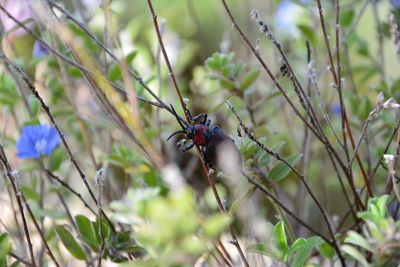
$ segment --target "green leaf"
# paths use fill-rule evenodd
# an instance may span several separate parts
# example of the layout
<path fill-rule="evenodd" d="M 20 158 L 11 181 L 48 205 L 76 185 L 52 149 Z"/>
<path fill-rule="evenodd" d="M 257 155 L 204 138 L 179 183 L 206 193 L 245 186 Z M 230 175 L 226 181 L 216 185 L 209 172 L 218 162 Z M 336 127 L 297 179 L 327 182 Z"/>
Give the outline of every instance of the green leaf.
<path fill-rule="evenodd" d="M 99 250 L 98 248 L 100 244 L 99 241 L 99 235 L 95 228 L 94 223 L 84 216 L 82 215 L 77 215 L 76 217 L 75 215 L 75 220 L 81 239 L 90 246 L 90 247 L 94 252 L 98 252 Z"/>
<path fill-rule="evenodd" d="M 278 244 L 278 247 L 282 254 L 286 254 L 288 248 L 287 245 L 287 240 L 285 232 L 284 222 L 283 221 L 279 221 L 275 226 L 273 230 L 273 235 Z"/>
<path fill-rule="evenodd" d="M 287 251 L 284 257 L 284 261 L 287 261 L 291 254 L 297 250 L 307 242 L 307 240 L 303 238 L 299 238 L 294 241 L 292 245 Z"/>
<path fill-rule="evenodd" d="M 287 176 L 290 172 L 291 171 L 290 167 L 283 162 L 279 162 L 281 163 L 276 164 L 269 173 L 268 177 L 273 180 L 276 181 L 278 181 L 282 179 Z M 288 161 L 290 165 L 294 166 L 302 156 L 302 154 L 296 154 L 287 158 L 287 163 Z"/>
<path fill-rule="evenodd" d="M 310 254 L 312 250 L 321 239 L 320 237 L 312 237 L 308 239 L 305 244 L 302 245 L 299 249 L 294 259 L 293 266 L 294 267 L 303 267 Z"/>
<path fill-rule="evenodd" d="M 354 245 L 359 246 L 367 250 L 372 251 L 374 251 L 373 250 L 366 239 L 361 235 L 358 233 L 354 231 L 349 231 L 347 236 L 344 241 L 345 243 L 349 243 Z"/>
<path fill-rule="evenodd" d="M 379 198 L 376 203 L 376 205 L 378 209 L 379 215 L 383 218 L 389 217 L 388 216 L 387 203 L 389 199 L 389 195 L 384 195 L 380 197 Z"/>
<path fill-rule="evenodd" d="M 83 248 L 77 243 L 75 239 L 72 235 L 64 226 L 58 225 L 54 227 L 54 232 L 55 230 L 56 234 L 63 244 L 64 246 L 71 254 L 73 256 L 77 259 L 82 260 L 86 259 L 86 254 Z"/>
<path fill-rule="evenodd" d="M 244 91 L 245 90 L 253 84 L 259 76 L 261 72 L 262 71 L 258 68 L 254 68 L 247 73 L 245 78 L 244 78 L 240 84 L 240 90 Z"/>
<path fill-rule="evenodd" d="M 208 58 L 205 62 L 206 66 L 211 70 L 217 70 L 219 66 L 218 65 L 217 61 L 212 58 Z"/>
<path fill-rule="evenodd" d="M 355 15 L 355 13 L 354 9 L 346 8 L 342 8 L 340 14 L 340 23 L 341 27 L 346 28 L 348 28 L 352 23 L 353 19 Z"/>
<path fill-rule="evenodd" d="M 258 243 L 249 246 L 246 248 L 246 252 L 252 253 L 256 253 L 270 257 L 274 258 L 275 259 L 280 259 L 280 256 L 278 252 L 274 250 L 262 243 Z"/>
<path fill-rule="evenodd" d="M 78 68 L 73 67 L 69 67 L 67 71 L 69 75 L 74 77 L 77 78 L 83 78 L 83 76 L 81 72 Z"/>
<path fill-rule="evenodd" d="M 133 51 L 131 52 L 125 57 L 125 61 L 127 65 L 130 65 L 136 56 L 137 56 L 138 52 L 137 51 Z"/>
<path fill-rule="evenodd" d="M 111 230 L 109 223 L 103 218 L 102 217 L 101 224 L 101 230 L 103 234 L 104 239 L 106 240 L 110 239 L 112 233 Z M 96 233 L 100 233 L 98 217 L 97 219 L 94 223 L 93 221 L 94 228 Z M 100 240 L 100 235 L 97 235 L 98 239 L 98 243 L 100 243 L 101 239 Z"/>
<path fill-rule="evenodd" d="M 4 259 L 5 261 L 5 258 L 10 251 L 11 253 L 11 249 L 12 247 L 9 238 L 8 233 L 2 233 L 0 236 L 0 261 Z"/>
<path fill-rule="evenodd" d="M 220 82 L 221 86 L 227 89 L 232 89 L 236 88 L 236 87 L 235 83 L 229 80 L 226 79 L 218 81 Z"/>
<path fill-rule="evenodd" d="M 230 220 L 228 216 L 224 214 L 216 214 L 206 220 L 204 224 L 204 230 L 205 234 L 211 237 L 215 237 L 221 233 L 229 224 Z"/>
<path fill-rule="evenodd" d="M 113 65 L 109 71 L 108 74 L 108 79 L 113 82 L 114 82 L 119 79 L 121 78 L 121 69 L 119 65 Z"/>
<path fill-rule="evenodd" d="M 51 153 L 50 160 L 50 170 L 54 172 L 54 171 L 58 170 L 61 165 L 66 157 L 62 149 L 57 148 Z"/>
<path fill-rule="evenodd" d="M 352 257 L 365 266 L 370 266 L 365 258 L 358 250 L 353 247 L 349 245 L 343 245 L 341 248 L 343 251 Z"/>
<path fill-rule="evenodd" d="M 271 159 L 271 155 L 265 153 L 263 157 L 260 160 L 260 164 L 264 165 L 262 166 L 266 166 L 270 163 Z M 286 143 L 287 142 L 283 141 L 275 145 L 270 148 L 274 153 L 276 153 L 281 150 L 281 149 Z"/>
<path fill-rule="evenodd" d="M 312 43 L 316 42 L 315 41 L 315 30 L 308 25 L 302 24 L 298 24 L 297 26 L 298 28 L 301 32 L 305 39 L 307 39 Z"/>
<path fill-rule="evenodd" d="M 39 202 L 41 198 L 41 196 L 34 190 L 31 187 L 23 185 L 21 186 L 21 190 L 24 195 L 27 199 L 31 199 L 37 202 Z"/>
<path fill-rule="evenodd" d="M 321 240 L 322 241 L 321 243 L 317 245 L 317 249 L 321 254 L 323 256 L 327 258 L 333 258 L 334 254 L 335 256 L 335 251 L 333 247 L 325 241 Z"/>

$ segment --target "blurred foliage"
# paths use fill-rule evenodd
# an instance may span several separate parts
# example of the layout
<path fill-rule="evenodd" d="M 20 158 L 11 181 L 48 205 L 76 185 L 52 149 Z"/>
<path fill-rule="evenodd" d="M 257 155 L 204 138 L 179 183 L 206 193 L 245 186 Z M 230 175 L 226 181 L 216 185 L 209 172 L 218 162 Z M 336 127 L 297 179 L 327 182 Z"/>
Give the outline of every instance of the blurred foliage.
<path fill-rule="evenodd" d="M 388 194 L 383 196 L 369 199 L 367 211 L 361 212 L 357 216 L 365 222 L 362 228 L 362 232 L 349 231 L 345 240 L 346 245 L 343 245 L 342 249 L 364 266 L 396 266 L 400 260 L 399 250 L 400 242 L 400 237 L 399 233 L 400 221 L 395 221 L 389 214 L 387 206 L 389 198 Z"/>
<path fill-rule="evenodd" d="M 339 259 L 337 252 L 319 236 L 315 236 L 242 177 L 230 177 L 216 171 L 213 176 L 226 213 L 221 213 L 196 153 L 177 151 L 172 141 L 166 143 L 166 138 L 180 127 L 172 114 L 154 104 L 156 95 L 168 106 L 172 103 L 179 115 L 184 116 L 170 79 L 157 39 L 147 1 L 124 1 L 66 0 L 55 2 L 64 8 L 49 10 L 48 1 L 8 0 L 3 6 L 35 34 L 35 39 L 1 12 L 1 49 L 12 62 L 26 73 L 47 105 L 84 176 L 75 167 L 65 146 L 61 145 L 50 154 L 36 159 L 17 159 L 15 147 L 23 126 L 52 122 L 13 67 L 2 61 L 0 70 L 1 144 L 18 179 L 20 192 L 33 214 L 33 218 L 25 211 L 38 262 L 45 266 L 52 264 L 42 249 L 33 219 L 37 220 L 60 265 L 83 266 L 103 261 L 104 266 L 112 262 L 130 266 L 218 266 L 229 260 L 239 265 L 240 259 L 230 241 L 228 225 L 236 232 L 243 250 L 248 243 L 246 254 L 251 266 L 284 265 L 293 266 L 335 264 Z M 263 145 L 286 160 L 303 175 L 327 212 L 339 244 L 349 263 L 359 262 L 367 266 L 391 266 L 398 260 L 398 215 L 389 216 L 386 208 L 397 201 L 386 196 L 369 198 L 367 210 L 358 213 L 361 223 L 354 227 L 356 219 L 348 215 L 353 202 L 347 200 L 342 191 L 351 192 L 345 173 L 333 164 L 325 146 L 310 132 L 296 115 L 231 24 L 220 1 L 153 0 L 162 37 L 183 97 L 193 115 L 206 111 L 211 121 L 233 139 L 242 156 L 243 170 L 262 185 L 288 208 L 327 237 L 327 226 L 312 199 L 289 166 L 267 153 L 242 132 L 236 119 L 225 106 L 226 99 L 231 102 L 244 122 Z M 400 43 L 398 1 L 366 1 L 340 0 L 340 25 L 336 25 L 336 1 L 321 1 L 334 64 L 337 69 L 337 48 L 340 56 L 343 100 L 355 142 L 365 137 L 358 152 L 377 197 L 383 194 L 388 174 L 381 161 L 383 154 L 396 154 L 396 143 L 388 144 L 398 122 L 398 111 L 385 110 L 379 113 L 361 137 L 363 125 L 376 105 L 377 95 L 382 91 L 386 99 L 399 100 L 398 48 Z M 343 140 L 340 102 L 329 68 L 329 59 L 315 1 L 301 0 L 239 1 L 229 0 L 229 5 L 236 20 L 301 114 L 312 124 L 298 99 L 288 67 L 274 45 L 250 17 L 250 11 L 256 8 L 285 53 L 297 78 L 304 88 L 323 131 L 340 158 L 347 165 L 354 152 L 347 138 L 348 154 L 338 140 Z M 0 266 L 22 265 L 19 259 L 30 260 L 20 211 L 9 180 L 0 180 L 0 201 L 5 213 L 0 218 Z M 367 196 L 362 175 L 357 164 L 348 166 L 361 199 Z M 99 181 L 96 172 L 105 168 L 104 184 Z M 336 46 L 336 29 L 339 29 L 339 47 Z M 106 54 L 100 43 L 113 55 Z M 142 85 L 149 87 L 153 93 L 149 93 Z"/>

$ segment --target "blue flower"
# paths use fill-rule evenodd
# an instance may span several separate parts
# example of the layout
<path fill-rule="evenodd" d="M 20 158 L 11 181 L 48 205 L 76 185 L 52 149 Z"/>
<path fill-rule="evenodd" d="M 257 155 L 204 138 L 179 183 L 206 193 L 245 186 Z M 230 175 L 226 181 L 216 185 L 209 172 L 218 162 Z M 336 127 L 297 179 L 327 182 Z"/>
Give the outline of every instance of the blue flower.
<path fill-rule="evenodd" d="M 304 10 L 301 6 L 290 1 L 285 0 L 280 3 L 276 12 L 276 19 L 278 31 L 283 32 L 291 36 L 297 36 L 301 33 L 296 25 L 299 21 L 299 17 L 300 19 L 304 14 Z"/>
<path fill-rule="evenodd" d="M 400 8 L 400 0 L 390 0 L 390 2 L 393 7 L 393 8 L 397 9 Z"/>
<path fill-rule="evenodd" d="M 339 103 L 334 103 L 331 108 L 332 113 L 337 116 L 341 116 L 341 107 Z"/>
<path fill-rule="evenodd" d="M 44 125 L 28 125 L 23 127 L 21 136 L 17 142 L 16 146 L 18 158 L 38 158 L 42 154 L 50 154 L 53 150 L 59 143 L 61 139 L 57 132 L 55 128 L 49 125 Z"/>
<path fill-rule="evenodd" d="M 33 49 L 32 54 L 33 57 L 44 56 L 48 54 L 48 50 L 40 43 L 41 42 L 35 41 Z"/>

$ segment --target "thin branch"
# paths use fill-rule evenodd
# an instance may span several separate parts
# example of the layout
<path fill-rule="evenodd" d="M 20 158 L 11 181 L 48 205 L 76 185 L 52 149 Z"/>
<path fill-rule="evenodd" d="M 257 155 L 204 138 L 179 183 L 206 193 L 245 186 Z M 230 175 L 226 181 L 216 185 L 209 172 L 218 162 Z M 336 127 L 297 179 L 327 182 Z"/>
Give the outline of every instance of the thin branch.
<path fill-rule="evenodd" d="M 96 213 L 84 199 L 81 194 L 76 191 L 70 186 L 60 178 L 53 173 L 49 170 L 48 169 L 44 169 L 44 172 L 52 179 L 56 181 L 62 185 L 66 190 L 70 192 L 81 200 L 85 207 L 89 209 L 93 214 L 97 214 Z"/>
<path fill-rule="evenodd" d="M 191 122 L 191 118 L 190 113 L 182 96 L 175 76 L 171 65 L 165 48 L 160 30 L 158 25 L 157 16 L 154 10 L 151 0 L 147 0 L 148 5 L 153 21 L 159 44 L 160 47 L 169 72 L 169 75 L 179 99 L 181 105 L 186 117 L 187 122 L 190 124 Z M 226 212 L 225 210 L 218 192 L 215 186 L 213 179 L 210 174 L 208 169 L 204 162 L 202 155 L 198 146 L 196 145 L 198 156 L 202 164 L 203 169 L 207 177 L 209 184 L 212 189 L 215 198 L 218 204 L 219 208 L 222 213 Z M 245 266 L 248 267 L 249 265 L 247 261 L 246 257 L 240 245 L 236 235 L 232 227 L 230 225 L 228 228 L 232 238 L 235 246 Z"/>
<path fill-rule="evenodd" d="M 28 226 L 27 223 L 21 199 L 18 196 L 18 191 L 16 186 L 14 180 L 10 178 L 7 174 L 6 165 L 5 167 L 3 163 L 2 166 L 2 170 L 4 174 L 4 179 L 6 182 L 6 177 L 8 177 L 9 181 L 12 186 L 13 192 L 15 197 L 17 201 L 19 211 L 22 221 L 24 231 L 29 253 L 31 260 L 31 264 L 33 267 L 37 267 L 33 250 L 33 246 L 32 244 Z M 0 159 L 2 160 L 4 155 L 0 155 Z M 15 215 L 15 220 L 17 220 L 17 218 Z M 0 152 L 4 152 L 1 149 Z M 11 199 L 11 194 L 10 197 Z M 18 226 L 18 221 L 17 224 Z"/>
<path fill-rule="evenodd" d="M 14 191 L 14 193 L 17 198 L 19 205 L 23 205 L 20 203 L 23 203 L 36 229 L 39 234 L 40 238 L 47 250 L 47 252 L 54 264 L 58 267 L 60 266 L 54 256 L 51 249 L 48 244 L 44 235 L 38 223 L 35 218 L 31 209 L 27 202 L 23 193 L 19 187 L 18 180 L 19 179 L 11 167 L 4 151 L 4 147 L 0 143 L 0 159 L 4 167 L 4 171 L 5 171 L 10 183 L 11 183 Z M 34 258 L 32 258 L 34 266 L 36 266 Z M 24 227 L 27 227 L 25 220 Z M 21 212 L 22 215 L 22 209 Z"/>
<path fill-rule="evenodd" d="M 346 174 L 349 180 L 352 180 L 351 176 L 348 172 L 346 166 L 337 152 L 330 143 L 320 135 L 315 128 L 311 126 L 309 122 L 304 118 L 299 111 L 295 106 L 279 82 L 275 77 L 271 71 L 254 46 L 253 46 L 248 38 L 239 26 L 231 12 L 225 0 L 221 0 L 221 1 L 228 16 L 232 23 L 233 28 L 236 29 L 243 40 L 260 63 L 265 72 L 266 72 L 276 87 L 285 99 L 292 109 L 296 116 L 298 116 L 302 121 L 311 131 L 327 148 L 332 154 L 339 164 L 341 168 Z M 356 192 L 356 190 L 353 183 L 350 181 L 354 196 L 356 199 L 360 199 Z M 360 203 L 359 205 L 362 206 L 361 201 L 357 200 Z"/>
<path fill-rule="evenodd" d="M 330 64 L 329 68 L 332 74 L 335 86 L 338 90 L 339 98 L 341 102 L 340 104 L 341 108 L 342 120 L 344 121 L 347 131 L 353 150 L 355 150 L 356 146 L 352 132 L 350 126 L 347 115 L 345 106 L 343 102 L 342 95 L 342 89 L 339 84 L 340 82 L 334 66 L 332 54 L 327 31 L 325 24 L 325 20 L 324 18 L 323 11 L 320 0 L 317 0 L 317 4 L 319 13 L 320 20 L 324 38 L 326 47 L 328 54 Z M 367 186 L 368 183 L 368 178 L 358 153 L 355 153 L 357 161 L 363 176 L 364 181 Z M 354 187 L 354 182 L 352 176 L 347 176 L 351 181 L 352 187 Z M 360 200 L 359 206 L 362 205 Z"/>
<path fill-rule="evenodd" d="M 12 252 L 11 251 L 8 255 L 23 263 L 27 266 L 35 266 L 30 262 L 29 262 L 21 257 Z"/>
<path fill-rule="evenodd" d="M 262 144 L 253 134 L 249 129 L 243 122 L 235 110 L 234 106 L 228 101 L 226 101 L 227 106 L 232 112 L 238 120 L 241 127 L 249 138 L 256 143 L 256 145 L 266 152 L 268 154 L 274 157 L 278 160 L 282 162 L 286 165 L 298 176 L 313 200 L 316 204 L 322 215 L 325 221 L 333 241 L 332 244 L 341 260 L 343 266 L 345 266 L 345 262 L 337 243 L 331 224 L 329 220 L 326 212 L 312 191 L 310 187 L 306 181 L 304 176 L 297 171 L 287 160 L 283 158 L 278 154 L 269 149 Z"/>
<path fill-rule="evenodd" d="M 334 246 L 333 242 L 320 233 L 316 230 L 314 229 L 308 224 L 301 219 L 284 205 L 283 203 L 272 194 L 261 184 L 246 174 L 246 173 L 242 172 L 243 176 L 247 179 L 249 183 L 253 184 L 255 186 L 276 204 L 281 208 L 289 215 L 302 225 L 312 233 L 316 235 L 321 237 L 323 239 L 329 244 L 333 246 Z"/>
<path fill-rule="evenodd" d="M 0 4 L 0 8 L 6 15 L 23 29 L 37 41 L 57 57 L 63 60 L 72 66 L 77 68 L 83 73 L 89 74 L 93 75 L 94 73 L 90 70 L 62 54 L 57 51 L 51 46 L 36 34 L 24 24 L 13 16 Z M 136 96 L 138 100 L 146 103 L 166 110 L 173 115 L 174 113 L 170 107 L 163 102 L 158 98 L 156 98 L 158 102 L 153 102 L 142 97 Z M 115 83 L 108 80 L 103 77 L 99 77 L 103 81 L 112 86 L 120 92 L 124 94 L 128 94 L 125 89 Z M 137 77 L 137 80 L 142 87 L 146 89 L 153 96 L 154 92 L 151 93 L 150 92 L 150 88 L 144 83 L 142 78 L 136 75 L 133 71 L 129 70 L 129 72 Z M 178 115 L 179 120 L 184 123 L 187 124 L 185 120 Z M 118 59 L 110 52 L 112 58 L 116 60 Z M 92 40 L 96 42 L 97 38 Z M 81 29 L 85 31 L 85 28 L 81 28 Z M 98 40 L 100 48 L 101 47 L 100 43 Z M 81 27 L 81 24 L 77 25 Z"/>
<path fill-rule="evenodd" d="M 62 131 L 61 131 L 52 114 L 49 107 L 46 104 L 27 75 L 7 57 L 5 56 L 4 52 L 0 49 L 0 56 L 6 64 L 8 64 L 20 75 L 22 79 L 27 85 L 29 89 L 33 95 L 39 102 L 42 108 L 45 112 L 54 126 L 70 158 L 70 160 L 78 172 L 91 197 L 93 201 L 97 204 L 96 198 L 87 180 L 85 175 L 80 167 L 71 150 L 68 144 Z M 108 218 L 106 214 L 103 214 L 109 223 L 111 228 L 115 231 L 115 229 L 112 223 Z"/>

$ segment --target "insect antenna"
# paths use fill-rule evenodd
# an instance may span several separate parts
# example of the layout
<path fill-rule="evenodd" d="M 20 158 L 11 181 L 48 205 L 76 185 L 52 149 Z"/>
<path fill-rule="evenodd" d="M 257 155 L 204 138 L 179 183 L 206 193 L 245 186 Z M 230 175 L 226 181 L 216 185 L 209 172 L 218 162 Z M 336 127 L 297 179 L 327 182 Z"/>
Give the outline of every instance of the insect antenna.
<path fill-rule="evenodd" d="M 183 124 L 177 113 L 172 104 L 170 104 L 171 108 L 173 112 L 173 114 L 176 118 L 179 124 L 182 128 L 184 131 L 186 128 Z M 183 122 L 187 125 L 189 124 L 185 121 Z"/>

